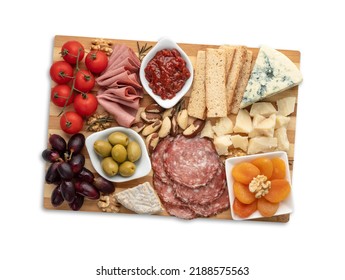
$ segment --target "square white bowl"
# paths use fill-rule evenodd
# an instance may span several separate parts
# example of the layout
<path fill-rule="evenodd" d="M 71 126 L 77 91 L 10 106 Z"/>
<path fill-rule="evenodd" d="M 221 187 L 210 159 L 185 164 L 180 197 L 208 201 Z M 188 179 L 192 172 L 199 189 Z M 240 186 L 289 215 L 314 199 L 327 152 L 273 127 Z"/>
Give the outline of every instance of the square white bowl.
<path fill-rule="evenodd" d="M 139 74 L 141 82 L 145 90 L 161 107 L 166 108 L 170 108 L 177 104 L 188 91 L 192 85 L 194 73 L 193 72 L 193 66 L 189 58 L 185 52 L 172 40 L 165 37 L 160 39 L 157 43 L 146 55 L 142 61 Z M 186 66 L 190 72 L 190 76 L 187 80 L 182 89 L 176 94 L 174 98 L 170 99 L 163 99 L 158 95 L 154 93 L 150 87 L 148 82 L 145 76 L 145 69 L 149 61 L 155 56 L 157 52 L 164 49 L 177 49 L 186 63 Z"/>
<path fill-rule="evenodd" d="M 281 159 L 285 162 L 286 170 L 286 177 L 285 179 L 289 182 L 291 187 L 291 181 L 289 165 L 288 158 L 286 152 L 277 151 L 275 152 L 271 152 L 245 156 L 229 158 L 225 161 L 226 175 L 227 183 L 229 194 L 231 214 L 234 220 L 242 220 L 251 219 L 264 218 L 257 209 L 253 214 L 246 218 L 242 218 L 236 215 L 233 211 L 233 204 L 235 197 L 233 187 L 234 180 L 231 173 L 234 166 L 242 162 L 250 162 L 255 159 L 263 157 L 272 158 L 277 157 Z M 292 190 L 288 197 L 284 201 L 280 202 L 279 207 L 277 211 L 274 216 L 292 213 L 293 211 L 293 203 Z"/>
<path fill-rule="evenodd" d="M 113 127 L 102 131 L 94 133 L 87 137 L 85 143 L 92 165 L 99 175 L 106 179 L 110 181 L 119 183 L 128 181 L 143 177 L 147 175 L 151 170 L 151 163 L 150 158 L 147 151 L 145 143 L 141 136 L 138 133 L 131 129 L 122 127 Z M 96 140 L 107 140 L 108 136 L 112 133 L 117 131 L 122 132 L 128 136 L 130 141 L 136 141 L 140 146 L 142 153 L 141 158 L 135 162 L 136 168 L 135 172 L 132 176 L 124 177 L 118 174 L 114 176 L 108 176 L 103 170 L 101 166 L 102 157 L 97 154 L 94 150 L 93 145 Z"/>

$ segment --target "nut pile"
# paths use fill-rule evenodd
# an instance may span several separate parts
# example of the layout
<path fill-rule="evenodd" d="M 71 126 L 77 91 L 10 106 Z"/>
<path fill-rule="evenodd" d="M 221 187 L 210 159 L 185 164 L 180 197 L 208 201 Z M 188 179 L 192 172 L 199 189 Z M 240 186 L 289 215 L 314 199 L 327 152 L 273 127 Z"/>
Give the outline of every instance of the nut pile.
<path fill-rule="evenodd" d="M 109 128 L 112 126 L 113 118 L 106 112 L 102 112 L 104 113 L 96 113 L 89 117 L 87 120 L 86 124 L 88 125 L 87 130 L 92 132 L 96 132 L 101 131 L 105 129 Z"/>
<path fill-rule="evenodd" d="M 196 119 L 188 116 L 187 108 L 183 108 L 183 102 L 179 102 L 174 108 L 165 109 L 155 103 L 149 104 L 140 115 L 141 120 L 133 124 L 131 128 L 146 138 L 146 146 L 149 153 L 153 152 L 160 140 L 168 136 L 177 136 L 180 132 L 186 137 L 194 137 L 203 129 L 205 122 L 202 120 Z"/>
<path fill-rule="evenodd" d="M 271 182 L 269 181 L 268 180 L 266 176 L 262 175 L 259 175 L 252 179 L 252 180 L 249 185 L 249 188 L 250 192 L 255 193 L 255 197 L 257 198 L 261 198 L 261 197 L 266 195 L 271 187 Z"/>
<path fill-rule="evenodd" d="M 113 50 L 112 48 L 113 44 L 111 40 L 99 39 L 93 39 L 91 42 L 91 50 L 98 50 L 103 51 L 109 56 L 112 54 Z"/>

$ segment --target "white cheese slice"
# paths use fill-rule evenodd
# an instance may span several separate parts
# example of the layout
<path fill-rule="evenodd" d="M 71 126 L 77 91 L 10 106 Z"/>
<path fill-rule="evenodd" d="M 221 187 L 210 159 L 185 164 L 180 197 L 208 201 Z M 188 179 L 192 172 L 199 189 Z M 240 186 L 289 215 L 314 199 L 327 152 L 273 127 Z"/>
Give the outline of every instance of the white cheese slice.
<path fill-rule="evenodd" d="M 260 49 L 256 60 L 241 103 L 240 108 L 244 108 L 256 102 L 273 95 L 286 90 L 297 85 L 302 82 L 303 79 L 301 73 L 297 67 L 287 56 L 276 50 L 263 45 Z"/>
<path fill-rule="evenodd" d="M 149 182 L 144 183 L 137 186 L 120 192 L 115 194 L 116 200 L 122 205 L 128 209 L 133 211 L 139 214 L 155 214 L 160 212 L 163 210 L 159 199 Z"/>
<path fill-rule="evenodd" d="M 287 116 L 294 112 L 295 109 L 296 97 L 286 97 L 277 101 L 278 110 L 278 114 L 282 115 L 283 116 Z"/>
<path fill-rule="evenodd" d="M 231 136 L 229 135 L 223 135 L 221 136 L 216 136 L 214 139 L 214 143 L 216 150 L 219 156 L 220 155 L 227 155 L 228 153 L 228 148 L 232 145 Z"/>
<path fill-rule="evenodd" d="M 249 141 L 248 149 L 247 153 L 250 154 L 255 154 L 263 152 L 267 152 L 274 151 L 277 147 L 278 143 L 277 142 L 277 138 L 272 137 L 258 136 L 259 137 L 251 138 Z"/>
<path fill-rule="evenodd" d="M 286 127 L 283 126 L 275 130 L 274 135 L 277 139 L 277 150 L 282 151 L 288 152 L 289 150 L 289 145 L 290 145 L 287 134 L 287 130 Z"/>
<path fill-rule="evenodd" d="M 252 130 L 253 129 L 252 122 L 251 118 L 247 110 L 243 109 L 240 109 L 236 117 L 235 125 L 233 131 L 236 133 L 244 133 L 249 134 Z"/>
<path fill-rule="evenodd" d="M 270 116 L 272 114 L 277 113 L 277 111 L 272 104 L 273 103 L 267 102 L 257 102 L 259 103 L 255 103 L 251 106 L 250 115 L 252 117 L 258 114 L 266 117 Z"/>
<path fill-rule="evenodd" d="M 275 129 L 277 129 L 281 127 L 287 127 L 290 120 L 290 117 L 286 117 L 281 115 L 277 115 L 276 118 L 276 124 Z"/>
<path fill-rule="evenodd" d="M 220 136 L 232 133 L 233 131 L 233 124 L 230 118 L 226 117 L 223 117 L 219 118 L 215 125 L 212 128 L 214 132 L 217 136 Z"/>
<path fill-rule="evenodd" d="M 267 118 L 263 116 L 259 115 L 255 115 L 253 119 L 253 130 L 249 133 L 249 137 L 252 138 L 258 136 L 264 136 L 273 137 L 276 123 L 276 114 L 273 114 Z"/>
<path fill-rule="evenodd" d="M 249 140 L 248 142 L 248 137 L 239 135 L 232 135 L 231 138 L 232 143 L 234 147 L 235 148 L 239 148 L 245 152 L 247 152 L 248 146 Z"/>

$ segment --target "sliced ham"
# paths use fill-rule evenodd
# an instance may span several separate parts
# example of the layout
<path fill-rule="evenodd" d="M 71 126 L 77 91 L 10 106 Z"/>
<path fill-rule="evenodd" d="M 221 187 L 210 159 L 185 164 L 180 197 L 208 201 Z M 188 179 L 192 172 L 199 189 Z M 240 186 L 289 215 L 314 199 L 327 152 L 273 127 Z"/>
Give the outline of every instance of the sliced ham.
<path fill-rule="evenodd" d="M 109 59 L 107 68 L 96 80 L 100 88 L 97 95 L 98 102 L 106 111 L 113 115 L 118 124 L 125 127 L 130 127 L 135 119 L 140 100 L 143 96 L 143 91 L 138 77 L 138 73 L 140 66 L 140 61 L 137 57 L 132 49 L 125 45 L 120 44 L 114 46 L 112 54 Z"/>

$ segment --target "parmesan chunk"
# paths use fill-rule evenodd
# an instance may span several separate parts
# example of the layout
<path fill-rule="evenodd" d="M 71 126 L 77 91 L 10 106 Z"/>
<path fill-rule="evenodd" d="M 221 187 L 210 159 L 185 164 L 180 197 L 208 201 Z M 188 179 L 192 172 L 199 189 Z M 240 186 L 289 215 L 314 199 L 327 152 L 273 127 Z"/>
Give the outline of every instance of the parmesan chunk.
<path fill-rule="evenodd" d="M 230 118 L 226 117 L 221 117 L 223 118 L 219 118 L 219 119 L 216 123 L 212 128 L 214 132 L 215 132 L 217 136 L 220 136 L 232 133 L 233 131 L 233 124 Z"/>
<path fill-rule="evenodd" d="M 277 148 L 278 142 L 277 143 L 277 138 L 271 137 L 260 136 L 252 138 L 249 141 L 248 150 L 247 154 L 256 154 L 262 152 L 269 152 L 273 151 Z"/>
<path fill-rule="evenodd" d="M 248 137 L 243 136 L 239 135 L 232 135 L 231 138 L 232 143 L 234 147 L 235 148 L 239 148 L 244 151 L 247 152 L 248 148 Z"/>
<path fill-rule="evenodd" d="M 250 116 L 247 110 L 243 109 L 240 109 L 236 118 L 234 129 L 233 129 L 235 133 L 245 133 L 249 134 L 252 130 L 253 129 L 252 125 L 252 121 Z"/>
<path fill-rule="evenodd" d="M 259 102 L 253 104 L 250 111 L 250 116 L 254 117 L 254 116 L 258 114 L 263 116 L 267 117 L 274 113 L 277 113 L 277 111 L 274 107 L 270 102 Z"/>
<path fill-rule="evenodd" d="M 281 115 L 277 115 L 276 118 L 276 124 L 275 129 L 277 129 L 284 126 L 285 127 L 287 127 L 290 120 L 290 117 L 286 117 Z"/>
<path fill-rule="evenodd" d="M 287 134 L 287 130 L 286 127 L 281 127 L 277 129 L 276 129 L 274 133 L 274 137 L 278 138 L 277 139 L 277 150 L 282 151 L 288 152 L 289 150 L 289 146 L 290 146 Z"/>
<path fill-rule="evenodd" d="M 277 101 L 278 110 L 278 114 L 282 115 L 283 116 L 287 116 L 294 112 L 295 109 L 296 97 L 286 97 Z"/>
<path fill-rule="evenodd" d="M 276 121 L 276 116 L 277 115 L 273 114 L 267 118 L 263 116 L 259 115 L 255 115 L 253 119 L 253 130 L 249 133 L 249 137 L 252 138 L 258 136 L 264 136 L 273 137 Z"/>
<path fill-rule="evenodd" d="M 209 120 L 207 120 L 204 127 L 201 132 L 200 135 L 201 137 L 205 137 L 213 139 L 214 135 L 214 130 L 213 132 L 211 121 Z"/>
<path fill-rule="evenodd" d="M 216 150 L 219 156 L 220 155 L 227 155 L 228 153 L 228 148 L 232 145 L 231 136 L 229 135 L 221 135 L 223 136 L 218 136 L 214 138 L 214 143 Z"/>

